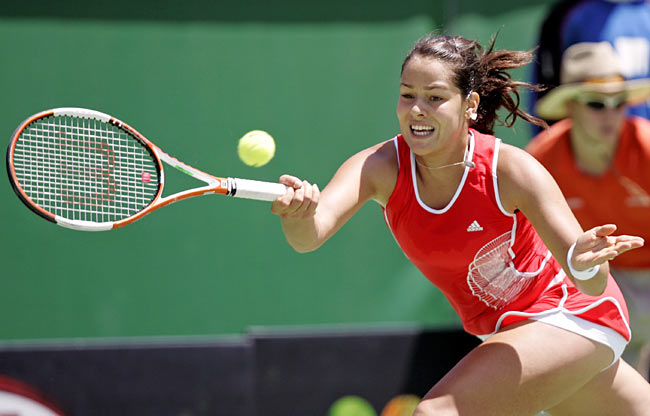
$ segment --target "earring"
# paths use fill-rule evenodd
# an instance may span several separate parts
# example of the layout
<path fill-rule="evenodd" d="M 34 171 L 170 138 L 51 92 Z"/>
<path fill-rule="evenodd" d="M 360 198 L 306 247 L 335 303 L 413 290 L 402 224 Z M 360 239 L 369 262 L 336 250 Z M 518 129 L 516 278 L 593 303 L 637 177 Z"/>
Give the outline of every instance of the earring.
<path fill-rule="evenodd" d="M 475 121 L 476 119 L 477 121 L 477 113 L 471 113 L 469 117 L 470 119 Z"/>

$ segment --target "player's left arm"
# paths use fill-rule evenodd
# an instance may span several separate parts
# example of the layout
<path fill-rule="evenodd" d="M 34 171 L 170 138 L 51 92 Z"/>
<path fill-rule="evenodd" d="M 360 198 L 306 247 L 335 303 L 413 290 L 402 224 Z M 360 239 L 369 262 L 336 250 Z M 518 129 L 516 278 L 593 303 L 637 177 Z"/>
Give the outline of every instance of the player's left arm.
<path fill-rule="evenodd" d="M 547 170 L 533 157 L 517 147 L 503 144 L 500 149 L 498 165 L 498 183 L 502 204 L 509 213 L 519 210 L 526 216 L 549 249 L 579 290 L 587 294 L 595 296 L 600 294 L 605 290 L 609 271 L 608 261 L 628 250 L 642 246 L 644 241 L 639 237 L 623 235 L 619 236 L 612 235 L 617 228 L 614 224 L 606 224 L 584 232 L 570 209 L 556 182 Z M 567 255 L 574 242 L 575 246 L 570 260 L 574 270 L 581 271 L 600 265 L 600 269 L 593 277 L 586 280 L 578 280 L 572 273 L 567 261 Z"/>

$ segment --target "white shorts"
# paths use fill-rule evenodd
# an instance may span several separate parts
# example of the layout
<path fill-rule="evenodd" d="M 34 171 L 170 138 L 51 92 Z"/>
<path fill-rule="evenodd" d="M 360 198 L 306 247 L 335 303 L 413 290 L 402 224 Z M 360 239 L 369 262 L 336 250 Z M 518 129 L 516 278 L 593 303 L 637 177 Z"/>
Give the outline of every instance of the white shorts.
<path fill-rule="evenodd" d="M 600 325 L 594 323 L 562 311 L 558 311 L 548 315 L 544 315 L 531 318 L 533 320 L 555 326 L 577 334 L 609 347 L 614 354 L 612 362 L 606 368 L 616 363 L 621 356 L 628 342 L 623 336 L 613 329 Z"/>
<path fill-rule="evenodd" d="M 544 312 L 534 313 L 526 313 L 513 311 L 505 313 L 499 321 L 493 333 L 485 335 L 479 335 L 478 338 L 484 341 L 497 332 L 500 328 L 502 319 L 507 315 L 513 315 L 526 316 L 528 320 L 533 320 L 555 326 L 577 334 L 609 347 L 613 353 L 613 357 L 612 361 L 606 368 L 616 363 L 623 353 L 629 341 L 618 332 L 606 326 L 589 321 L 579 317 L 562 306 L 567 295 L 566 289 L 566 285 L 562 285 L 564 296 L 560 303 L 559 307 Z"/>
<path fill-rule="evenodd" d="M 613 360 L 606 368 L 616 363 L 621 356 L 628 342 L 622 335 L 612 329 L 583 319 L 562 311 L 557 311 L 550 314 L 539 316 L 530 317 L 529 319 L 555 326 L 577 334 L 609 347 L 613 353 Z M 484 341 L 495 334 L 489 334 L 487 335 L 479 335 L 478 338 Z"/>

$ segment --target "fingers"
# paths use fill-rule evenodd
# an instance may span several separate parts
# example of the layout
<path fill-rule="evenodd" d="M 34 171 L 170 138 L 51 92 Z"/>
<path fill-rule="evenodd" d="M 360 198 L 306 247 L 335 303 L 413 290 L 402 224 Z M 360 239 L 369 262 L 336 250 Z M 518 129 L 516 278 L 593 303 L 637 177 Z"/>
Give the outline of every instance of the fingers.
<path fill-rule="evenodd" d="M 607 224 L 601 226 L 595 227 L 589 231 L 595 233 L 593 234 L 597 237 L 603 237 L 608 236 L 615 232 L 617 228 L 616 225 L 612 224 Z"/>
<path fill-rule="evenodd" d="M 607 237 L 607 242 L 605 246 L 597 252 L 597 259 L 604 259 L 607 261 L 611 261 L 616 257 L 630 250 L 644 246 L 644 241 L 641 237 L 622 235 L 624 236 Z"/>
<path fill-rule="evenodd" d="M 617 236 L 611 236 L 607 236 L 598 238 L 592 241 L 590 245 L 584 246 L 592 251 L 606 250 L 609 249 L 613 250 L 620 254 L 631 249 L 640 247 L 644 245 L 644 241 L 641 237 L 625 235 Z"/>
<path fill-rule="evenodd" d="M 297 177 L 285 174 L 286 175 L 282 175 L 279 179 L 279 183 L 283 184 L 291 188 L 297 189 L 301 187 L 303 183 L 303 181 L 298 178 Z"/>
<path fill-rule="evenodd" d="M 644 246 L 644 239 L 640 237 L 634 236 L 623 235 L 621 236 L 614 237 L 613 245 L 618 253 L 618 255 L 630 250 Z"/>
<path fill-rule="evenodd" d="M 613 224 L 608 224 L 595 227 L 585 232 L 577 239 L 576 244 L 580 251 L 585 251 L 589 250 L 594 251 L 601 250 L 610 246 L 613 242 L 615 237 L 610 237 L 612 233 L 616 231 L 617 227 Z"/>
<path fill-rule="evenodd" d="M 610 235 L 617 229 L 614 223 L 595 227 L 581 235 L 576 242 L 574 267 L 576 265 L 586 268 L 612 260 L 617 256 L 627 251 L 643 246 L 644 241 L 641 237 L 625 235 L 615 236 Z"/>
<path fill-rule="evenodd" d="M 292 198 L 288 202 L 288 210 L 287 214 L 289 214 L 293 217 L 302 218 L 313 216 L 317 205 L 320 193 L 317 185 L 313 185 L 303 180 L 301 187 L 295 190 Z"/>
<path fill-rule="evenodd" d="M 288 187 L 287 192 L 281 197 L 274 201 L 271 207 L 271 211 L 275 214 L 283 217 L 298 218 L 307 218 L 314 215 L 320 198 L 320 190 L 316 184 L 311 184 L 296 177 L 289 175 L 282 175 L 278 181 Z"/>

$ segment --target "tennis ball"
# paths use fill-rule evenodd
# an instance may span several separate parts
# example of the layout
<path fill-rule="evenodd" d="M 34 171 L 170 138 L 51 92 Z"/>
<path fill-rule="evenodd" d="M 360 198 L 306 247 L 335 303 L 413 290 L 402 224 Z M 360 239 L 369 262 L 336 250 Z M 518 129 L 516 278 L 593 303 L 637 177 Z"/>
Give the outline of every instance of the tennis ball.
<path fill-rule="evenodd" d="M 267 132 L 259 130 L 254 130 L 247 133 L 242 137 L 240 138 L 237 151 L 240 158 L 246 165 L 257 167 L 265 165 L 273 158 L 275 151 L 275 143 L 273 138 Z"/>
<path fill-rule="evenodd" d="M 328 416 L 376 416 L 376 412 L 369 402 L 358 396 L 343 396 L 334 402 L 329 409 Z"/>
<path fill-rule="evenodd" d="M 389 401 L 381 412 L 380 416 L 411 416 L 414 412 L 421 399 L 418 396 L 410 394 L 403 394 L 395 397 Z"/>

